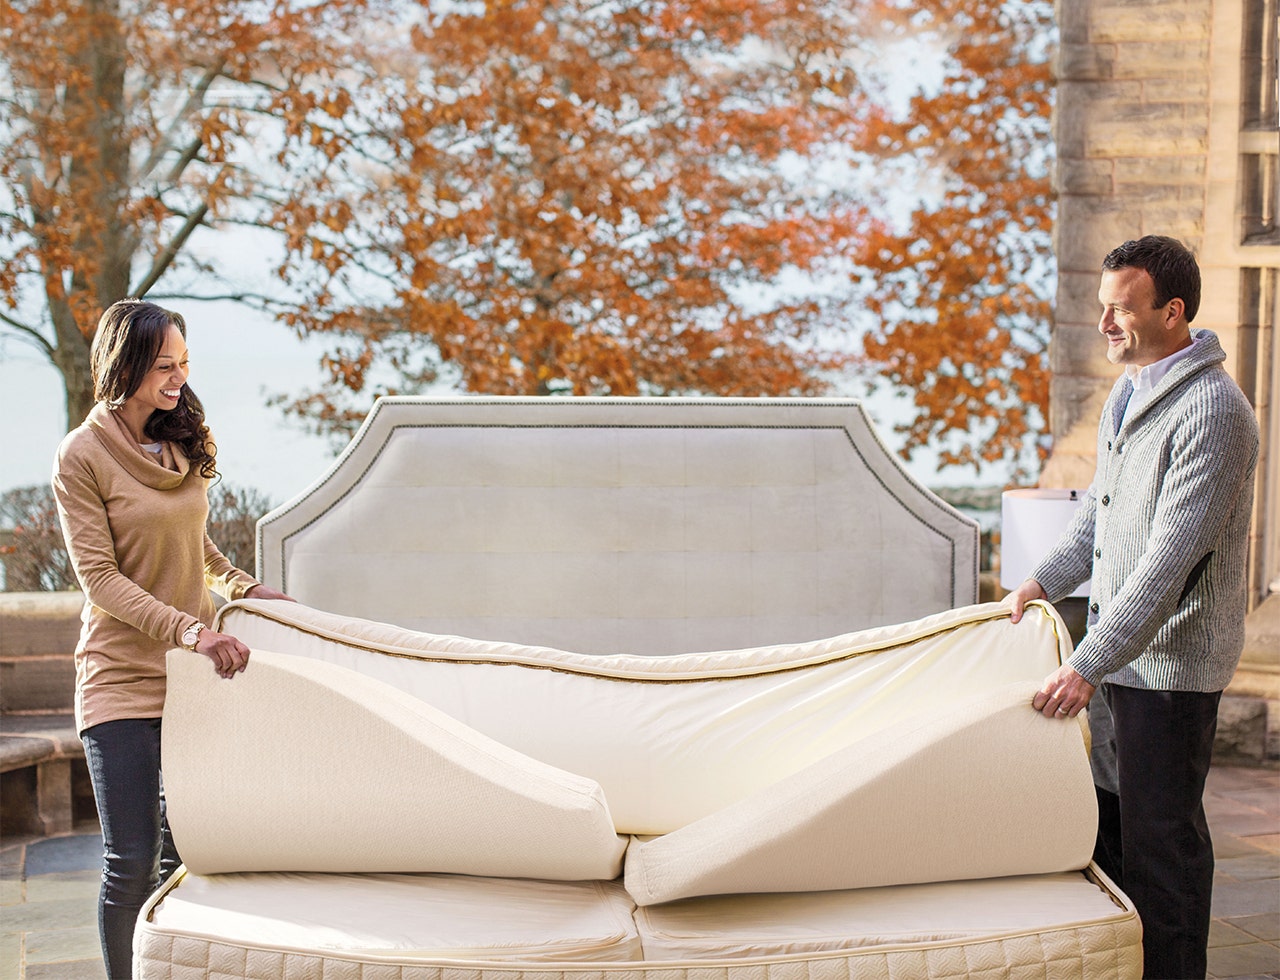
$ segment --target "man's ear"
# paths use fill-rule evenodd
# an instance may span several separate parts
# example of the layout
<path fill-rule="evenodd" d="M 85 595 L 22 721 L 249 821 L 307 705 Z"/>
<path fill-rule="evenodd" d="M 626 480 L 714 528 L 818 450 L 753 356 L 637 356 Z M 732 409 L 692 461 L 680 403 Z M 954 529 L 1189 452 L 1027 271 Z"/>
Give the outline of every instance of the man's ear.
<path fill-rule="evenodd" d="M 1166 306 L 1165 319 L 1164 324 L 1167 329 L 1171 329 L 1181 321 L 1185 313 L 1185 303 L 1181 298 L 1175 297 Z"/>

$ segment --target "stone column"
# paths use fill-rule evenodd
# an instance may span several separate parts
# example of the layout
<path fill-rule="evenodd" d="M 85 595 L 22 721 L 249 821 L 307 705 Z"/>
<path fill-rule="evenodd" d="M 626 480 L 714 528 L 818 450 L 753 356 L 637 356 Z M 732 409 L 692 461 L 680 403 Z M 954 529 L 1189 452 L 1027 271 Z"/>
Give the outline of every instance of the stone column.
<path fill-rule="evenodd" d="M 1097 328 L 1099 309 L 1096 299 L 1102 258 L 1118 243 L 1147 234 L 1165 234 L 1179 238 L 1200 254 L 1204 242 L 1205 184 L 1209 127 L 1209 61 L 1212 1 L 1119 3 L 1103 0 L 1060 0 L 1058 11 L 1061 44 L 1057 63 L 1058 95 L 1056 115 L 1058 216 L 1054 237 L 1059 271 L 1055 324 L 1051 335 L 1050 427 L 1054 437 L 1054 450 L 1040 482 L 1043 486 L 1084 487 L 1093 479 L 1097 416 L 1119 372 L 1108 361 Z M 1196 323 L 1218 330 L 1226 324 L 1216 321 Z"/>

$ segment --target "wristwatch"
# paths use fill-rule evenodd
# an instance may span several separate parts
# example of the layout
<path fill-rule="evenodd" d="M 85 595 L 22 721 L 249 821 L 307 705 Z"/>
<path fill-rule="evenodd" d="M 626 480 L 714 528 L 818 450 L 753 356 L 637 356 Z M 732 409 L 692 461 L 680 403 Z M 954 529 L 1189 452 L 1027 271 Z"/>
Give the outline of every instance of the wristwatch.
<path fill-rule="evenodd" d="M 207 628 L 203 623 L 197 621 L 187 628 L 183 633 L 181 637 L 181 643 L 183 647 L 191 651 L 195 651 L 200 634 L 203 630 Z"/>

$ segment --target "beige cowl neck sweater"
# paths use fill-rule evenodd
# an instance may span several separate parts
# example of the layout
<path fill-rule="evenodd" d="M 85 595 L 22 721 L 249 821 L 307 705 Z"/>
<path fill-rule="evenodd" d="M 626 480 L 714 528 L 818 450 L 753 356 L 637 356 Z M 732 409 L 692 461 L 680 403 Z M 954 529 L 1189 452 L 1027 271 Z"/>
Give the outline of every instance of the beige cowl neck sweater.
<path fill-rule="evenodd" d="M 174 444 L 164 443 L 158 456 L 138 446 L 119 417 L 99 402 L 83 423 L 64 438 L 56 457 L 52 483 L 70 559 L 86 599 L 76 657 L 76 718 L 79 731 L 107 721 L 161 716 L 165 697 L 165 652 L 180 644 L 182 632 L 197 620 L 208 623 L 215 612 L 209 588 L 231 599 L 239 598 L 257 581 L 228 562 L 207 535 L 207 482 Z"/>

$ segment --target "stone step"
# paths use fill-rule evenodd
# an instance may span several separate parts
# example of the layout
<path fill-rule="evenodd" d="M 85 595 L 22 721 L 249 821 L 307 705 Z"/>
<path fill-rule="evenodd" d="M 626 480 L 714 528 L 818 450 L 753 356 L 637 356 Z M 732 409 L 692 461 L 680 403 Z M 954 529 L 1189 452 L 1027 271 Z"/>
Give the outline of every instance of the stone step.
<path fill-rule="evenodd" d="M 1280 768 L 1280 700 L 1233 694 L 1229 689 L 1220 702 L 1213 754 L 1214 763 L 1272 768 Z"/>
<path fill-rule="evenodd" d="M 64 654 L 6 659 L 0 659 L 0 713 L 62 712 L 71 711 L 74 705 L 75 671 L 73 653 L 69 652 Z"/>
<path fill-rule="evenodd" d="M 0 831 L 5 835 L 30 835 L 45 836 L 69 832 L 77 821 L 93 818 L 96 811 L 82 744 L 77 734 L 73 718 L 70 714 L 49 713 L 22 715 L 0 714 Z"/>
<path fill-rule="evenodd" d="M 74 652 L 79 632 L 83 596 L 77 592 L 60 593 L 0 593 L 0 713 L 65 712 L 72 710 L 74 697 Z"/>
<path fill-rule="evenodd" d="M 0 593 L 0 660 L 73 652 L 78 638 L 84 597 L 77 591 L 46 593 Z"/>

